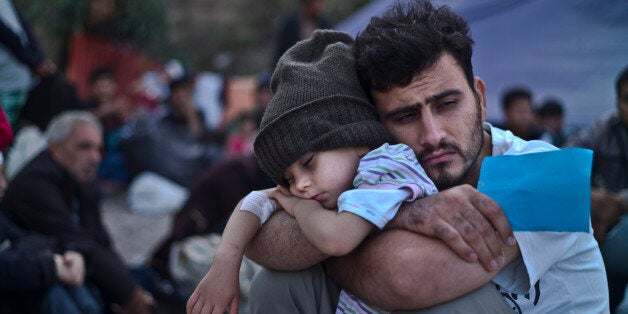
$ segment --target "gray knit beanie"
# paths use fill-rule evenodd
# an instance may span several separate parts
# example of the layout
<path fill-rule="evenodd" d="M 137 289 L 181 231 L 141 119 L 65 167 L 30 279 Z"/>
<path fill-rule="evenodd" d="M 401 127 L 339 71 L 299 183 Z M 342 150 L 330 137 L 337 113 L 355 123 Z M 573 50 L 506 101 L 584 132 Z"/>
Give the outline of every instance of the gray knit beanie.
<path fill-rule="evenodd" d="M 286 169 L 309 151 L 319 151 L 351 146 L 377 147 L 388 141 L 389 137 L 385 128 L 378 122 L 375 107 L 371 104 L 358 80 L 353 52 L 353 38 L 345 33 L 327 30 L 319 30 L 314 33 L 311 38 L 298 43 L 287 51 L 279 60 L 271 81 L 272 99 L 268 105 L 261 121 L 260 131 L 255 140 L 254 147 L 261 169 L 265 172 L 278 184 L 289 185 L 282 177 Z"/>

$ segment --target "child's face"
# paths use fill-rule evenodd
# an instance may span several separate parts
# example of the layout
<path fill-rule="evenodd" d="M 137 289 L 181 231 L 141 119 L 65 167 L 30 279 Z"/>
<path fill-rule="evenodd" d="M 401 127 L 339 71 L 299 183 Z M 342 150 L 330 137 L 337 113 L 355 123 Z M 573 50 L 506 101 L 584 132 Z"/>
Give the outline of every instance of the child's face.
<path fill-rule="evenodd" d="M 329 209 L 335 209 L 337 206 L 337 200 L 341 193 L 354 187 L 352 183 L 356 173 L 360 158 L 368 152 L 368 148 L 345 147 L 331 150 L 305 153 L 302 157 L 287 168 L 284 177 L 290 184 L 289 188 L 292 195 L 302 198 L 309 199 L 313 199 L 321 203 L 324 208 Z"/>

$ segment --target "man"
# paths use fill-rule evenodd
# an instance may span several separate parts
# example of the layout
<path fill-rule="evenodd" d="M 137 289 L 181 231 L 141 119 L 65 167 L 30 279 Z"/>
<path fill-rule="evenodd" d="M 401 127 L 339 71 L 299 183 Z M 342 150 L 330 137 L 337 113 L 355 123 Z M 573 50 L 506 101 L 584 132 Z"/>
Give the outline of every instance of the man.
<path fill-rule="evenodd" d="M 79 308 L 85 312 L 94 313 L 100 311 L 100 305 L 86 287 L 82 286 L 85 274 L 85 266 L 83 257 L 80 253 L 73 251 L 67 251 L 62 254 L 53 253 L 54 247 L 54 241 L 38 234 L 27 232 L 16 226 L 0 212 L 0 259 L 0 313 L 56 313 L 80 313 Z"/>
<path fill-rule="evenodd" d="M 543 129 L 543 133 L 540 135 L 539 139 L 561 148 L 565 143 L 569 134 L 569 130 L 564 127 L 564 111 L 562 103 L 557 99 L 549 99 L 544 101 L 537 111 L 537 117 Z"/>
<path fill-rule="evenodd" d="M 115 189 L 122 189 L 128 178 L 125 161 L 119 146 L 119 140 L 121 131 L 125 123 L 126 116 L 129 112 L 128 103 L 123 97 L 118 96 L 118 85 L 115 74 L 111 69 L 105 67 L 93 70 L 90 75 L 90 97 L 82 109 L 88 110 L 96 116 L 104 127 L 104 138 L 105 146 L 103 158 L 97 175 L 100 180 L 101 187 L 106 186 Z"/>
<path fill-rule="evenodd" d="M 566 145 L 587 148 L 594 151 L 594 155 L 592 175 L 592 223 L 596 238 L 601 245 L 601 251 L 604 258 L 609 284 L 611 311 L 616 310 L 616 306 L 623 300 L 628 281 L 628 269 L 625 264 L 628 257 L 628 197 L 628 66 L 617 76 L 616 83 L 617 110 L 605 114 L 592 125 L 570 138 Z"/>
<path fill-rule="evenodd" d="M 189 187 L 201 171 L 212 164 L 219 154 L 217 146 L 207 139 L 208 135 L 202 118 L 202 114 L 194 108 L 192 94 L 192 81 L 188 76 L 170 83 L 170 95 L 167 104 L 168 111 L 166 115 L 154 120 L 145 119 L 136 124 L 130 136 L 122 140 L 121 147 L 130 168 L 131 176 L 144 171 L 150 171 L 158 174 L 184 187 Z"/>
<path fill-rule="evenodd" d="M 524 88 L 511 88 L 505 92 L 502 98 L 502 110 L 505 118 L 503 126 L 501 126 L 502 129 L 509 130 L 516 136 L 526 140 L 536 139 L 540 136 L 540 132 L 535 124 L 535 120 L 534 111 L 532 103 L 532 95 L 530 91 Z"/>
<path fill-rule="evenodd" d="M 562 233 L 543 238 L 543 234 L 516 232 L 516 245 L 509 226 L 499 206 L 472 187 L 477 185 L 481 162 L 485 156 L 518 154 L 554 150 L 553 146 L 543 142 L 526 142 L 507 132 L 483 123 L 486 117 L 485 85 L 481 79 L 473 77 L 471 64 L 472 42 L 466 22 L 447 8 L 435 8 L 426 0 L 406 5 L 396 4 L 381 18 L 374 18 L 356 41 L 357 67 L 363 86 L 367 87 L 382 122 L 396 139 L 412 148 L 426 172 L 442 192 L 403 206 L 384 232 L 374 235 L 348 256 L 327 260 L 306 241 L 291 218 L 280 211 L 268 220 L 249 249 L 247 256 L 269 268 L 288 270 L 303 269 L 325 259 L 323 266 L 314 266 L 296 276 L 289 272 L 262 271 L 252 286 L 252 312 L 290 310 L 328 312 L 333 311 L 338 288 L 326 275 L 367 303 L 388 310 L 404 310 L 430 307 L 457 298 L 494 281 L 511 307 L 481 307 L 487 301 L 496 302 L 495 298 L 488 293 L 444 309 L 435 308 L 435 312 L 493 312 L 513 309 L 519 312 L 608 312 L 603 264 L 595 241 L 590 233 Z M 272 301 L 284 302 L 274 308 Z M 549 245 L 554 251 L 547 255 Z"/>
<path fill-rule="evenodd" d="M 99 196 L 94 180 L 101 159 L 102 139 L 102 127 L 91 113 L 76 111 L 68 111 L 55 118 L 51 123 L 47 131 L 49 147 L 26 165 L 10 183 L 2 203 L 2 210 L 19 225 L 24 228 L 51 236 L 65 248 L 75 250 L 85 257 L 87 280 L 93 282 L 99 289 L 107 304 L 115 304 L 130 313 L 148 313 L 153 304 L 152 297 L 136 284 L 123 263 L 113 250 L 109 237 L 100 219 Z"/>
<path fill-rule="evenodd" d="M 331 28 L 331 24 L 324 14 L 325 0 L 299 0 L 300 5 L 298 11 L 286 17 L 282 24 L 277 41 L 276 54 L 273 60 L 272 68 L 274 68 L 276 63 L 286 50 L 287 50 L 299 41 L 307 38 L 317 29 L 324 29 Z"/>
<path fill-rule="evenodd" d="M 20 229 L 0 211 L 0 313 L 36 313 L 41 312 L 78 313 L 80 308 L 87 312 L 100 310 L 98 303 L 83 285 L 85 272 L 84 259 L 80 253 L 73 251 L 65 251 L 54 247 L 55 242 L 40 234 L 32 233 Z M 13 137 L 11 129 L 2 109 L 0 107 L 0 151 L 5 149 L 11 141 Z M 7 184 L 4 172 L 0 170 L 0 201 L 4 196 Z M 57 249 L 62 254 L 55 253 Z"/>

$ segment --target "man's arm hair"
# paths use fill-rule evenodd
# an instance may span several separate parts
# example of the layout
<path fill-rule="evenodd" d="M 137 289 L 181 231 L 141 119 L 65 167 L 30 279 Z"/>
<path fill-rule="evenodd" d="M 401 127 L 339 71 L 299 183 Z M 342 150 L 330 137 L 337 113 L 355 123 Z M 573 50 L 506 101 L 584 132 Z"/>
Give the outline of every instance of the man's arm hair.
<path fill-rule="evenodd" d="M 328 257 L 310 243 L 305 236 L 298 225 L 297 221 L 282 210 L 278 210 L 267 220 L 248 247 L 246 251 L 246 257 L 267 268 L 289 271 L 304 269 L 322 261 Z"/>
<path fill-rule="evenodd" d="M 328 259 L 325 263 L 328 274 L 342 287 L 350 291 L 368 304 L 387 310 L 406 310 L 426 308 L 457 298 L 489 282 L 503 266 L 514 260 L 519 254 L 518 247 L 504 247 L 505 262 L 492 272 L 486 271 L 478 262 L 470 263 L 463 260 L 454 253 L 442 241 L 402 230 L 387 230 L 369 238 L 354 252 L 346 256 Z"/>
<path fill-rule="evenodd" d="M 398 229 L 411 231 L 429 237 L 439 239 L 463 259 L 469 262 L 480 261 L 487 271 L 493 270 L 496 266 L 497 258 L 501 255 L 502 243 L 511 246 L 515 244 L 514 237 L 508 221 L 498 204 L 488 197 L 469 185 L 460 185 L 431 196 L 408 203 L 404 203 L 395 217 L 385 228 L 390 229 Z"/>
<path fill-rule="evenodd" d="M 326 262 L 328 272 L 339 284 L 370 304 L 386 309 L 412 309 L 429 307 L 453 299 L 476 289 L 488 282 L 506 264 L 510 263 L 520 253 L 514 242 L 504 245 L 512 235 L 512 231 L 499 206 L 485 195 L 468 185 L 455 187 L 402 206 L 399 212 L 383 233 L 376 234 L 363 243 L 356 251 L 345 257 L 331 259 Z M 469 254 L 474 252 L 476 256 L 471 259 Z"/>

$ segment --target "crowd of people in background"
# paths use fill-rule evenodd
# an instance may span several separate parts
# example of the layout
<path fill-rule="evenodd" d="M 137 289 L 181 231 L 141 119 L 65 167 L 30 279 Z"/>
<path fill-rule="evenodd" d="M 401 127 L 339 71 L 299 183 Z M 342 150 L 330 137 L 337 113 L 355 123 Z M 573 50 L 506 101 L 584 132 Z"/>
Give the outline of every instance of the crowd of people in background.
<path fill-rule="evenodd" d="M 260 169 L 252 150 L 263 113 L 270 99 L 271 70 L 255 74 L 256 86 L 252 91 L 253 104 L 232 115 L 227 115 L 229 79 L 215 73 L 187 70 L 179 60 L 154 61 L 154 66 L 127 82 L 129 76 L 114 64 L 91 62 L 84 81 L 73 81 L 46 56 L 28 25 L 9 0 L 0 0 L 0 123 L 0 148 L 5 156 L 0 181 L 0 311 L 24 312 L 103 313 L 111 310 L 132 313 L 149 313 L 156 305 L 153 295 L 166 292 L 156 290 L 155 281 L 172 280 L 170 260 L 173 245 L 190 237 L 222 232 L 233 208 L 248 192 L 271 187 L 275 184 Z M 595 236 L 601 247 L 609 282 L 612 310 L 624 297 L 628 281 L 628 214 L 628 68 L 623 68 L 616 81 L 617 107 L 590 126 L 575 128 L 564 123 L 569 104 L 563 104 L 559 95 L 536 102 L 532 91 L 522 85 L 503 91 L 502 103 L 503 121 L 490 122 L 525 140 L 541 140 L 559 147 L 584 147 L 594 151 L 591 218 Z M 172 229 L 148 261 L 149 285 L 136 272 L 128 270 L 114 250 L 99 215 L 101 194 L 123 193 L 143 173 L 154 174 L 153 178 L 188 191 L 185 201 L 174 212 Z M 296 42 L 309 36 L 314 30 L 331 26 L 323 14 L 324 0 L 303 0 L 299 10 L 287 18 L 282 28 L 274 62 Z M 189 294 L 175 295 L 182 308 Z"/>

